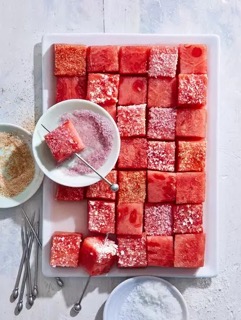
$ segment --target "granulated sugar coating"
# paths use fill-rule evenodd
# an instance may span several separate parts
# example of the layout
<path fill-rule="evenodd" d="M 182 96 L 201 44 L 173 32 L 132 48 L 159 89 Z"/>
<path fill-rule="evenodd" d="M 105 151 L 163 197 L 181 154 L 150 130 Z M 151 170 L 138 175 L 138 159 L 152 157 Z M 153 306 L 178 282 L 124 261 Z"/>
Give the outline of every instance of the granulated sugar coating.
<path fill-rule="evenodd" d="M 77 110 L 71 113 L 67 113 L 62 116 L 61 121 L 66 121 L 68 118 L 72 121 L 85 146 L 85 149 L 79 153 L 84 159 L 96 169 L 98 169 L 104 164 L 110 153 L 113 145 L 114 134 L 114 130 L 113 126 L 109 120 L 103 116 L 87 110 Z M 93 172 L 80 160 L 76 158 L 69 164 L 68 173 L 72 174 L 76 173 L 79 174 L 85 174 Z"/>

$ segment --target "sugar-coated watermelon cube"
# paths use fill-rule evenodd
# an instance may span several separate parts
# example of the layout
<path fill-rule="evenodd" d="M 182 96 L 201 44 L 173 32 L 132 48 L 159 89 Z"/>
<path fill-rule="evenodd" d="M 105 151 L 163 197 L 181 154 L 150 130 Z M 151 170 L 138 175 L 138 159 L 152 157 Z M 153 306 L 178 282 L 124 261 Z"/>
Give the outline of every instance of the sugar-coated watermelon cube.
<path fill-rule="evenodd" d="M 202 140 L 203 141 L 178 141 L 177 146 L 177 170 L 180 171 L 204 171 L 205 167 L 206 151 L 206 141 Z"/>
<path fill-rule="evenodd" d="M 175 77 L 176 73 L 178 57 L 178 49 L 177 47 L 165 46 L 154 46 L 150 49 L 149 62 L 149 69 L 148 73 L 150 77 L 154 77 L 156 78 L 161 76 L 164 77 Z"/>
<path fill-rule="evenodd" d="M 63 161 L 70 157 L 75 153 L 79 152 L 84 149 L 84 145 L 78 133 L 73 124 L 69 119 L 52 131 L 47 134 L 44 138 L 53 156 L 58 163 Z"/>
<path fill-rule="evenodd" d="M 187 234 L 188 233 L 202 233 L 203 231 L 203 205 L 201 204 L 187 204 L 185 205 L 175 205 L 173 209 L 173 216 L 174 220 L 173 231 L 175 233 Z"/>
<path fill-rule="evenodd" d="M 173 233 L 173 214 L 172 210 L 173 206 L 170 204 L 156 204 L 146 203 L 145 205 L 144 218 L 144 229 L 147 235 L 160 235 L 164 236 L 172 235 Z"/>
<path fill-rule="evenodd" d="M 147 132 L 147 136 L 149 139 L 164 140 L 175 140 L 176 117 L 176 109 L 172 108 L 153 107 L 148 109 L 148 117 Z"/>
<path fill-rule="evenodd" d="M 99 236 L 97 237 L 86 237 L 84 240 L 80 250 L 80 266 L 83 266 L 86 270 L 91 276 L 100 275 L 109 272 L 114 263 L 116 259 L 117 251 L 117 246 L 114 241 L 110 240 L 103 236 Z"/>
<path fill-rule="evenodd" d="M 81 187 L 71 187 L 58 184 L 56 186 L 56 192 L 55 199 L 59 201 L 79 201 L 84 199 L 85 188 Z"/>
<path fill-rule="evenodd" d="M 147 79 L 144 77 L 132 77 L 122 76 L 120 77 L 119 96 L 119 105 L 130 105 L 135 104 L 137 105 L 146 103 L 147 99 Z"/>
<path fill-rule="evenodd" d="M 120 49 L 120 73 L 123 74 L 142 74 L 147 73 L 148 63 L 149 47 L 141 46 L 122 46 Z"/>
<path fill-rule="evenodd" d="M 172 236 L 147 236 L 147 252 L 148 266 L 149 266 L 172 267 L 174 262 L 174 250 L 173 245 L 174 241 Z"/>
<path fill-rule="evenodd" d="M 144 138 L 134 138 L 130 139 L 122 139 L 121 142 L 121 146 L 119 158 L 118 163 L 118 168 L 121 169 L 146 169 L 147 167 L 147 140 Z"/>
<path fill-rule="evenodd" d="M 54 74 L 57 76 L 82 76 L 86 74 L 86 59 L 87 47 L 83 45 L 69 44 L 55 44 L 54 47 L 55 61 L 55 65 Z"/>
<path fill-rule="evenodd" d="M 178 77 L 179 82 L 178 83 L 178 104 L 181 105 L 196 105 L 201 106 L 206 105 L 207 93 L 207 75 L 205 74 L 179 74 Z"/>
<path fill-rule="evenodd" d="M 65 100 L 74 99 L 86 99 L 86 91 L 87 81 L 85 76 L 79 77 L 75 76 L 71 77 L 66 77 L 60 76 L 56 78 L 56 101 L 57 103 Z"/>
<path fill-rule="evenodd" d="M 148 141 L 147 156 L 147 168 L 149 169 L 163 171 L 173 172 L 175 168 L 175 142 L 155 141 Z"/>
<path fill-rule="evenodd" d="M 103 107 L 112 117 L 116 122 L 116 115 L 117 111 L 116 104 L 112 104 L 114 105 L 111 105 Z"/>
<path fill-rule="evenodd" d="M 140 237 L 127 236 L 125 237 L 117 237 L 118 247 L 118 267 L 122 268 L 135 267 L 146 267 L 147 265 L 146 241 L 146 235 L 144 234 Z"/>
<path fill-rule="evenodd" d="M 146 171 L 118 171 L 119 191 L 119 203 L 144 203 L 146 195 Z"/>
<path fill-rule="evenodd" d="M 203 172 L 181 172 L 176 174 L 176 203 L 179 204 L 199 204 L 205 201 L 205 173 Z"/>
<path fill-rule="evenodd" d="M 82 241 L 82 235 L 81 233 L 73 232 L 55 232 L 52 236 L 51 242 L 50 257 L 50 265 L 53 267 L 78 267 L 80 246 Z"/>
<path fill-rule="evenodd" d="M 175 201 L 176 197 L 176 174 L 174 173 L 163 172 L 157 171 L 152 171 L 148 170 L 147 173 L 147 198 L 148 202 L 152 203 L 163 202 L 171 202 Z"/>
<path fill-rule="evenodd" d="M 204 138 L 206 134 L 206 130 L 207 112 L 205 108 L 194 109 L 188 108 L 186 109 L 177 109 L 176 129 L 176 133 L 177 137 L 190 138 Z"/>
<path fill-rule="evenodd" d="M 90 232 L 107 233 L 115 233 L 115 202 L 110 202 L 95 200 L 89 200 L 88 203 L 88 229 Z"/>
<path fill-rule="evenodd" d="M 145 136 L 146 132 L 146 106 L 147 105 L 143 104 L 142 105 L 122 106 L 118 106 L 117 109 L 117 123 L 121 138 L 122 137 L 140 137 Z"/>
<path fill-rule="evenodd" d="M 119 235 L 142 235 L 143 229 L 143 203 L 119 203 L 117 207 L 117 217 L 116 234 Z"/>
<path fill-rule="evenodd" d="M 148 88 L 148 107 L 175 107 L 177 103 L 177 79 L 175 78 L 151 78 L 149 79 Z"/>
<path fill-rule="evenodd" d="M 87 99 L 99 105 L 104 107 L 112 105 L 117 103 L 118 99 L 119 77 L 119 75 L 113 74 L 103 74 L 99 73 L 91 74 L 93 73 L 89 74 L 88 73 L 87 94 Z"/>
<path fill-rule="evenodd" d="M 116 196 L 116 193 L 111 190 L 109 186 L 105 181 L 101 180 L 100 181 L 87 187 L 86 196 L 86 198 L 91 199 L 104 199 L 115 200 Z M 117 183 L 117 171 L 113 170 L 106 176 L 107 179 L 113 183 Z"/>
<path fill-rule="evenodd" d="M 117 46 L 91 46 L 88 48 L 87 55 L 87 71 L 90 72 L 94 72 L 92 73 L 98 72 L 102 73 L 103 72 L 118 72 L 119 70 L 119 57 L 118 59 L 119 47 Z"/>
<path fill-rule="evenodd" d="M 204 266 L 205 243 L 205 234 L 201 233 L 202 234 L 185 234 L 175 235 L 174 246 L 174 267 L 189 268 L 196 268 Z"/>
<path fill-rule="evenodd" d="M 184 44 L 179 46 L 180 58 L 180 73 L 185 74 L 206 74 L 207 72 L 207 46 L 202 44 Z"/>

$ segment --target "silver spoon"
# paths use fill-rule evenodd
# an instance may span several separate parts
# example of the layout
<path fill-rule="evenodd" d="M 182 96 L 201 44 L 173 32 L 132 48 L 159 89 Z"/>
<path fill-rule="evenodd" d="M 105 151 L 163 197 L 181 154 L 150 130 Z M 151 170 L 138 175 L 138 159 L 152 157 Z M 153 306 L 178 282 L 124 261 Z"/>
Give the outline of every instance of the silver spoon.
<path fill-rule="evenodd" d="M 78 301 L 78 302 L 75 303 L 73 307 L 73 308 L 76 313 L 80 312 L 81 308 L 82 310 L 81 303 L 83 298 L 89 283 L 91 278 L 91 276 L 89 276 L 86 283 L 82 293 Z"/>
<path fill-rule="evenodd" d="M 88 163 L 84 158 L 79 155 L 80 154 L 75 153 L 75 156 L 78 158 L 87 166 L 93 171 L 103 180 L 110 186 L 110 188 L 113 192 L 117 192 L 119 189 L 119 185 L 115 183 L 112 183 L 98 172 L 97 170 L 93 168 L 93 166 Z M 48 130 L 42 123 L 41 125 L 46 131 L 50 132 L 50 130 Z"/>
<path fill-rule="evenodd" d="M 35 256 L 35 262 L 34 277 L 34 281 L 33 288 L 32 292 L 34 300 L 37 297 L 38 293 L 38 262 L 39 246 L 37 242 L 37 241 L 35 241 L 36 245 Z M 36 226 L 37 234 L 38 236 L 39 234 L 39 216 L 38 214 L 37 228 Z M 34 239 L 36 240 L 36 238 Z"/>

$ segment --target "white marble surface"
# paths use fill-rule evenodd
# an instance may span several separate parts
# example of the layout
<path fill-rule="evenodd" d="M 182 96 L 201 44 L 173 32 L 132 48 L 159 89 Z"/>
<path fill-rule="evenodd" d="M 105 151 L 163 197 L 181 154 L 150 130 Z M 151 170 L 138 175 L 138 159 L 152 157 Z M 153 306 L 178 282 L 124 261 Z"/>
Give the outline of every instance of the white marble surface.
<path fill-rule="evenodd" d="M 38 1 L 24 0 L 20 1 L 8 0 L 0 0 L 1 49 L 0 54 L 0 121 L 15 123 L 31 129 L 41 112 L 41 65 L 40 44 L 42 35 L 47 32 L 127 32 L 172 34 L 179 33 L 214 33 L 220 35 L 221 43 L 220 92 L 219 119 L 219 199 L 220 203 L 219 222 L 219 257 L 220 270 L 217 278 L 209 279 L 169 279 L 183 294 L 188 304 L 191 319 L 215 319 L 222 320 L 241 319 L 241 307 L 240 303 L 241 289 L 240 267 L 241 263 L 241 243 L 240 239 L 241 223 L 240 213 L 241 141 L 241 79 L 240 75 L 241 65 L 241 43 L 240 39 L 241 21 L 241 0 L 130 0 L 48 0 Z M 20 208 L 0 211 L 0 319 L 9 320 L 14 318 L 15 304 L 10 303 L 9 297 L 14 284 L 21 252 L 20 228 L 21 220 Z M 84 284 L 84 279 L 66 279 L 64 290 L 58 290 L 54 281 L 40 276 L 40 296 L 31 310 L 24 308 L 18 319 L 51 319 L 62 320 L 71 318 L 71 307 L 79 295 Z M 76 318 L 88 320 L 102 320 L 103 304 L 111 291 L 122 279 L 93 279 L 83 302 L 83 309 Z M 41 204 L 41 189 L 25 206 L 30 211 Z"/>

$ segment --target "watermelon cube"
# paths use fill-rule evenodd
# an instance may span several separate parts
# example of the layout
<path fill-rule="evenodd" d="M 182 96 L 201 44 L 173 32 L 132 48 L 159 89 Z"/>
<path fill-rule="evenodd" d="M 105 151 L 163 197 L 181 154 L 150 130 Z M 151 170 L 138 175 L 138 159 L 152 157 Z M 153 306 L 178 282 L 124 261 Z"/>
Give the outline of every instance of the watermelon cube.
<path fill-rule="evenodd" d="M 179 46 L 180 58 L 180 73 L 185 74 L 206 74 L 207 72 L 207 46 L 202 44 L 184 44 Z"/>
<path fill-rule="evenodd" d="M 119 158 L 118 163 L 118 168 L 121 169 L 146 169 L 147 167 L 147 140 L 144 138 L 135 138 L 131 139 L 122 139 L 121 142 L 121 146 Z"/>
<path fill-rule="evenodd" d="M 171 77 L 171 78 L 175 77 L 176 73 L 178 57 L 178 49 L 177 47 L 165 46 L 154 46 L 150 49 L 149 64 L 149 68 L 148 73 L 150 77 L 154 77 L 156 78 L 161 76 L 164 77 Z"/>
<path fill-rule="evenodd" d="M 84 149 L 84 145 L 77 131 L 74 126 L 70 120 L 67 120 L 62 124 L 52 131 L 47 134 L 44 138 L 53 156 L 58 163 L 59 163 L 69 158 L 75 153 L 79 152 Z"/>
<path fill-rule="evenodd" d="M 55 65 L 54 74 L 57 76 L 82 76 L 86 74 L 86 59 L 87 47 L 83 45 L 69 44 L 55 44 L 54 47 L 55 61 Z"/>
<path fill-rule="evenodd" d="M 175 201 L 176 197 L 176 174 L 174 173 L 163 172 L 157 171 L 149 171 L 148 169 L 147 174 L 147 196 L 148 202 L 152 203 L 163 202 L 171 202 Z"/>
<path fill-rule="evenodd" d="M 89 74 L 88 76 L 87 91 L 87 99 L 103 107 L 109 106 L 117 103 L 118 99 L 119 77 L 119 75 L 109 74 L 103 74 L 97 73 L 95 74 Z"/>
<path fill-rule="evenodd" d="M 74 268 L 78 267 L 80 246 L 82 241 L 82 235 L 81 233 L 73 232 L 55 232 L 52 237 L 51 241 L 50 258 L 50 265 L 53 267 L 72 267 Z"/>
<path fill-rule="evenodd" d="M 122 76 L 121 78 L 120 76 L 119 97 L 119 104 L 122 105 L 142 104 L 146 103 L 147 99 L 147 79 L 144 77 L 128 77 Z"/>
<path fill-rule="evenodd" d="M 117 251 L 117 246 L 114 241 L 110 240 L 103 236 L 96 237 L 86 237 L 84 240 L 80 250 L 80 257 L 79 261 L 81 267 L 82 265 L 90 275 L 93 276 L 104 274 L 109 272 L 114 263 L 116 259 Z"/>
<path fill-rule="evenodd" d="M 175 168 L 175 142 L 155 141 L 148 141 L 147 156 L 147 168 L 149 169 L 163 171 L 173 172 Z"/>
<path fill-rule="evenodd" d="M 140 237 L 127 236 L 125 237 L 117 237 L 118 247 L 118 267 L 122 268 L 145 267 L 147 266 L 146 240 L 146 235 L 144 234 Z"/>
<path fill-rule="evenodd" d="M 205 167 L 206 151 L 206 141 L 178 141 L 177 146 L 177 171 L 204 171 Z"/>
<path fill-rule="evenodd" d="M 151 78 L 149 79 L 148 88 L 148 107 L 175 107 L 177 103 L 177 79 L 175 78 Z"/>
<path fill-rule="evenodd" d="M 186 109 L 177 109 L 176 130 L 176 136 L 178 137 L 189 138 L 204 138 L 206 134 L 206 130 L 207 112 L 205 108 L 197 109 L 192 109 L 188 108 Z"/>
<path fill-rule="evenodd" d="M 205 201 L 205 173 L 203 172 L 183 172 L 181 173 L 177 173 L 176 176 L 176 203 L 179 204 L 199 204 Z"/>
<path fill-rule="evenodd" d="M 147 132 L 147 136 L 149 139 L 162 140 L 175 140 L 176 118 L 176 109 L 170 108 L 166 108 L 154 107 L 149 109 L 148 115 Z"/>
<path fill-rule="evenodd" d="M 186 105 L 194 105 L 201 106 L 206 105 L 207 93 L 207 75 L 203 74 L 179 74 L 178 77 L 179 81 L 178 86 L 178 102 L 179 106 Z"/>
<path fill-rule="evenodd" d="M 201 204 L 188 204 L 184 205 L 178 205 L 174 206 L 173 210 L 173 214 L 174 222 L 173 229 L 174 233 L 188 234 L 189 233 L 202 233 L 203 231 L 203 205 Z"/>
<path fill-rule="evenodd" d="M 59 201 L 79 201 L 84 199 L 84 196 L 85 188 L 81 187 L 71 187 L 58 184 L 57 184 L 56 188 L 56 192 L 55 199 Z"/>
<path fill-rule="evenodd" d="M 94 73 L 98 72 L 102 73 L 103 72 L 118 72 L 119 70 L 119 57 L 118 59 L 119 47 L 117 46 L 91 46 L 88 48 L 87 57 L 87 71 L 90 72 Z"/>
<path fill-rule="evenodd" d="M 112 105 L 103 107 L 112 117 L 116 122 L 116 112 L 117 114 L 116 104 L 114 104 Z"/>
<path fill-rule="evenodd" d="M 147 252 L 148 266 L 170 267 L 172 267 L 174 262 L 174 254 L 173 241 L 173 237 L 171 236 L 147 236 Z"/>
<path fill-rule="evenodd" d="M 89 200 L 88 203 L 88 229 L 90 232 L 107 233 L 115 233 L 115 204 L 114 202 L 110 202 L 95 200 Z"/>
<path fill-rule="evenodd" d="M 117 207 L 117 221 L 116 234 L 119 235 L 142 235 L 143 227 L 143 203 L 119 203 Z"/>
<path fill-rule="evenodd" d="M 101 180 L 100 181 L 87 187 L 86 196 L 86 198 L 91 199 L 104 199 L 115 200 L 116 196 L 116 193 L 111 190 L 109 186 L 105 181 Z M 113 183 L 117 183 L 117 172 L 114 170 L 112 170 L 106 177 L 107 179 Z"/>
<path fill-rule="evenodd" d="M 85 76 L 79 77 L 75 76 L 71 77 L 66 77 L 60 76 L 56 78 L 56 101 L 57 103 L 65 100 L 74 99 L 85 99 L 86 97 L 86 83 L 87 81 Z"/>
<path fill-rule="evenodd" d="M 143 74 L 147 73 L 148 63 L 149 48 L 144 46 L 122 46 L 120 49 L 120 73 L 123 74 Z"/>
<path fill-rule="evenodd" d="M 122 137 L 140 137 L 145 136 L 146 132 L 146 106 L 147 105 L 143 104 L 142 105 L 122 106 L 118 106 L 117 109 L 117 123 L 121 138 Z"/>
<path fill-rule="evenodd" d="M 119 203 L 144 203 L 146 195 L 146 171 L 118 171 L 119 191 Z"/>
<path fill-rule="evenodd" d="M 202 234 L 185 234 L 175 235 L 174 248 L 174 267 L 189 268 L 196 268 L 204 266 L 205 243 L 205 234 L 201 233 Z"/>

